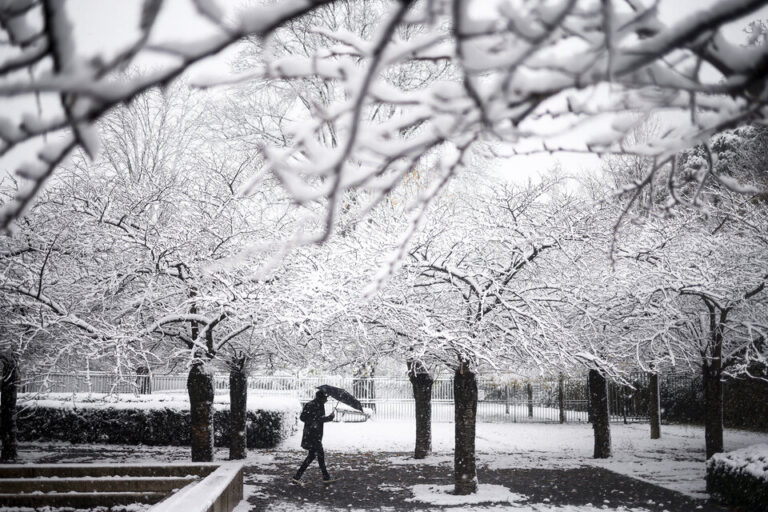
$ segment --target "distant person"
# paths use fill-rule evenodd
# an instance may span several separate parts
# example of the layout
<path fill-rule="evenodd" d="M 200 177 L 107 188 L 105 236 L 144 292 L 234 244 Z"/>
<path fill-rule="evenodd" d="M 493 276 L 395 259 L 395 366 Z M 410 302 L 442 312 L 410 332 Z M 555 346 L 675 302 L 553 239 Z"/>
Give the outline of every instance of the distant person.
<path fill-rule="evenodd" d="M 306 458 L 299 468 L 292 480 L 294 484 L 301 484 L 301 477 L 312 461 L 316 458 L 323 475 L 323 482 L 329 484 L 337 480 L 331 478 L 326 468 L 322 443 L 324 423 L 334 420 L 335 413 L 325 416 L 324 404 L 327 402 L 327 395 L 321 391 L 317 391 L 314 399 L 305 405 L 300 416 L 300 420 L 304 423 L 303 434 L 301 443 L 301 447 L 309 451 Z"/>

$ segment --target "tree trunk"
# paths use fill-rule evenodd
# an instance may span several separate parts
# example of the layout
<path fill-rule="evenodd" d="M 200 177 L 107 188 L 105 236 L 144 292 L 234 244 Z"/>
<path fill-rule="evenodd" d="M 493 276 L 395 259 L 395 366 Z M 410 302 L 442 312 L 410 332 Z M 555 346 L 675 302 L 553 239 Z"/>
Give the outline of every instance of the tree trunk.
<path fill-rule="evenodd" d="M 628 424 L 628 416 L 629 398 L 628 389 L 626 386 L 622 386 L 617 389 L 621 394 L 622 412 L 623 418 L 623 422 L 625 425 Z"/>
<path fill-rule="evenodd" d="M 531 418 L 533 417 L 533 392 L 531 383 L 529 382 L 527 385 L 528 410 L 528 417 Z"/>
<path fill-rule="evenodd" d="M 564 377 L 560 373 L 558 381 L 558 396 L 559 416 L 559 420 L 561 424 L 566 422 L 565 408 L 564 401 Z"/>
<path fill-rule="evenodd" d="M 588 421 L 590 424 L 594 424 L 593 407 L 591 401 L 592 394 L 591 391 L 591 381 L 588 375 L 587 382 L 587 405 Z"/>
<path fill-rule="evenodd" d="M 136 369 L 136 380 L 137 390 L 139 394 L 152 394 L 151 383 L 151 373 L 150 369 L 146 366 L 141 366 Z"/>
<path fill-rule="evenodd" d="M 18 367 L 16 360 L 4 356 L 0 361 L 2 364 L 2 382 L 0 382 L 0 439 L 2 442 L 2 449 L 0 453 L 0 461 L 5 462 L 15 461 L 17 458 L 17 433 L 16 412 L 19 376 Z"/>
<path fill-rule="evenodd" d="M 229 379 L 230 389 L 230 449 L 229 456 L 230 460 L 246 459 L 247 454 L 246 436 L 248 381 L 248 376 L 246 370 L 246 361 L 242 357 L 233 361 L 230 367 Z"/>
<path fill-rule="evenodd" d="M 703 377 L 705 408 L 705 436 L 706 456 L 707 460 L 715 454 L 723 451 L 723 412 L 722 393 L 721 368 L 720 359 L 717 358 L 703 364 Z"/>
<path fill-rule="evenodd" d="M 730 309 L 722 309 L 717 315 L 717 309 L 712 303 L 705 301 L 709 311 L 710 333 L 711 339 L 708 357 L 703 360 L 703 378 L 705 409 L 705 436 L 706 456 L 707 460 L 716 453 L 722 452 L 724 448 L 723 437 L 723 400 L 722 377 L 722 354 L 723 330 Z"/>
<path fill-rule="evenodd" d="M 467 364 L 462 362 L 455 373 L 453 386 L 454 390 L 455 414 L 455 458 L 454 463 L 455 471 L 454 478 L 455 488 L 454 492 L 458 495 L 466 495 L 476 493 L 478 484 L 477 479 L 475 453 L 475 439 L 476 419 L 478 392 L 475 374 L 469 369 Z"/>
<path fill-rule="evenodd" d="M 408 375 L 412 386 L 415 403 L 416 435 L 416 440 L 414 454 L 414 459 L 424 459 L 431 451 L 431 397 L 433 384 L 434 380 L 427 370 L 421 363 L 413 361 L 408 361 Z"/>
<path fill-rule="evenodd" d="M 591 415 L 593 420 L 594 440 L 594 458 L 608 458 L 611 454 L 611 446 L 608 401 L 607 382 L 604 376 L 597 370 L 589 370 L 589 386 Z"/>
<path fill-rule="evenodd" d="M 660 416 L 660 401 L 659 378 L 658 373 L 651 373 L 649 376 L 649 408 L 650 430 L 650 435 L 651 439 L 661 439 Z"/>
<path fill-rule="evenodd" d="M 195 363 L 191 368 L 188 376 L 187 385 L 190 403 L 191 435 L 191 456 L 193 462 L 209 462 L 213 460 L 213 405 L 214 393 L 213 376 L 202 363 Z"/>

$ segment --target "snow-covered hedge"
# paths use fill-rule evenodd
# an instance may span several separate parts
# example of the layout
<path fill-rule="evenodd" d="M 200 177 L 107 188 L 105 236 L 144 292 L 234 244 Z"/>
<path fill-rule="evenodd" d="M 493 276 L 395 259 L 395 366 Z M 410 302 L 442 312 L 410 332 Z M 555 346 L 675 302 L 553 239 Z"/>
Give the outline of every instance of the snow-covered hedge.
<path fill-rule="evenodd" d="M 748 510 L 768 510 L 768 444 L 759 444 L 731 452 L 716 454 L 707 461 L 707 490 L 714 496 L 726 503 L 744 507 Z"/>
<path fill-rule="evenodd" d="M 166 445 L 182 446 L 190 444 L 190 425 L 189 404 L 184 395 L 127 395 L 111 396 L 100 394 L 81 395 L 65 394 L 51 394 L 43 398 L 37 398 L 22 402 L 23 409 L 18 418 L 19 439 L 23 441 L 48 440 L 68 441 L 74 443 L 92 443 Z M 272 448 L 294 432 L 297 427 L 299 408 L 299 402 L 291 399 L 249 398 L 247 406 L 247 448 Z M 227 396 L 216 396 L 214 406 L 214 441 L 217 446 L 227 446 L 229 441 L 229 405 Z"/>

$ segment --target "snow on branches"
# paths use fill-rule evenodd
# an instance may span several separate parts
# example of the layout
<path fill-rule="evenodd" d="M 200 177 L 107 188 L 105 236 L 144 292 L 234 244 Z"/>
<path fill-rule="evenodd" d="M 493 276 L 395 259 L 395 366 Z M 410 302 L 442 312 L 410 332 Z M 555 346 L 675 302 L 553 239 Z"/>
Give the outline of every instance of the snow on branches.
<path fill-rule="evenodd" d="M 271 48 L 271 37 L 290 24 L 335 7 L 335 0 L 298 0 L 246 6 L 235 17 L 227 16 L 216 1 L 193 1 L 194 8 L 212 29 L 185 43 L 159 42 L 150 37 L 165 1 L 144 0 L 136 34 L 110 59 L 81 56 L 73 42 L 77 32 L 88 28 L 72 22 L 66 0 L 15 0 L 0 6 L 0 17 L 8 48 L 0 62 L 0 98 L 43 97 L 57 104 L 20 119 L 6 113 L 0 116 L 0 157 L 31 140 L 43 140 L 36 159 L 16 169 L 25 183 L 2 208 L 0 224 L 5 230 L 27 209 L 55 168 L 77 147 L 93 155 L 99 150 L 93 124 L 117 106 L 129 103 L 149 88 L 166 87 L 193 65 L 249 38 L 262 40 L 260 65 L 241 74 L 243 80 L 290 82 L 309 79 L 345 91 L 328 103 L 309 103 L 310 119 L 292 129 L 283 148 L 263 147 L 265 170 L 275 176 L 297 203 L 322 202 L 326 220 L 309 240 L 324 241 L 334 228 L 345 190 L 365 189 L 369 205 L 376 205 L 435 147 L 452 146 L 462 152 L 489 141 L 511 144 L 512 152 L 532 151 L 515 145 L 522 142 L 535 151 L 573 150 L 600 153 L 627 152 L 656 159 L 648 175 L 627 185 L 629 191 L 646 187 L 654 175 L 667 173 L 672 187 L 680 172 L 673 155 L 723 129 L 758 121 L 765 115 L 767 47 L 758 43 L 744 49 L 723 38 L 720 28 L 765 6 L 765 0 L 722 0 L 669 25 L 660 16 L 656 4 L 637 1 L 562 0 L 547 2 L 508 0 L 489 6 L 485 1 L 455 0 L 368 2 L 383 13 L 374 29 L 359 33 L 316 29 L 321 44 L 309 54 L 282 55 Z M 637 145 L 624 139 L 631 127 L 651 111 L 677 115 L 675 125 Z M 450 72 L 439 79 L 405 83 L 391 80 L 392 71 L 449 64 Z M 125 70 L 137 59 L 148 54 L 167 56 L 167 63 L 146 73 L 128 74 Z M 718 173 L 713 165 L 700 165 L 694 180 Z M 331 145 L 318 142 L 330 126 L 335 136 Z M 448 159 L 443 163 L 446 175 L 458 170 Z M 368 115 L 379 108 L 388 111 L 386 118 Z"/>

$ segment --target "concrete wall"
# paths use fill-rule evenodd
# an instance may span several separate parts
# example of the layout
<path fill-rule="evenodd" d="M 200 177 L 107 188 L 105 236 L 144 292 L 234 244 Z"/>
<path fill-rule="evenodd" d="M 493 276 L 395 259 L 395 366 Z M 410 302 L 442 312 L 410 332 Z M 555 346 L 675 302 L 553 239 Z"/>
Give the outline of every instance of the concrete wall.
<path fill-rule="evenodd" d="M 136 503 L 156 504 L 151 510 L 155 512 L 168 512 L 182 510 L 186 512 L 230 512 L 243 498 L 243 466 L 238 463 L 201 463 L 197 464 L 153 464 L 141 465 L 119 464 L 58 464 L 0 465 L 0 502 L 5 506 L 28 507 L 62 507 L 89 508 L 99 506 L 106 507 Z"/>

